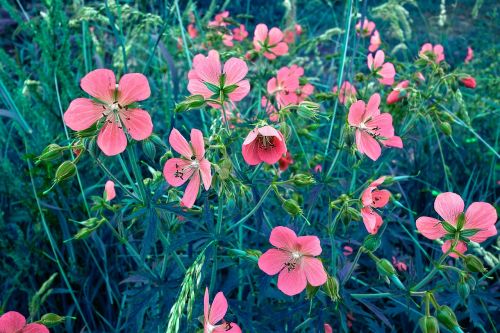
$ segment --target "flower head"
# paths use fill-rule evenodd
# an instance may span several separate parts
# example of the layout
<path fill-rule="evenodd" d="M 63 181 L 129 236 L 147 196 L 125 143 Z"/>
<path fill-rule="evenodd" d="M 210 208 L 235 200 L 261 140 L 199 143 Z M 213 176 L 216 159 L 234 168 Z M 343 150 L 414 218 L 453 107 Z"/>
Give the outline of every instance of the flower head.
<path fill-rule="evenodd" d="M 26 320 L 23 315 L 15 311 L 9 311 L 0 316 L 0 333 L 49 333 L 49 329 L 44 325 L 38 323 L 34 323 L 26 324 Z"/>
<path fill-rule="evenodd" d="M 114 199 L 116 197 L 115 184 L 113 181 L 109 180 L 108 180 L 105 185 L 105 199 L 106 201 L 110 201 Z"/>
<path fill-rule="evenodd" d="M 360 20 L 356 25 L 355 27 L 357 34 L 363 37 L 367 37 L 371 36 L 376 26 L 374 22 L 370 21 L 365 18 L 362 23 Z"/>
<path fill-rule="evenodd" d="M 169 138 L 169 142 L 173 149 L 181 155 L 181 158 L 172 158 L 167 161 L 163 169 L 163 174 L 167 182 L 172 186 L 177 187 L 182 185 L 189 180 L 189 181 L 180 204 L 188 208 L 192 207 L 198 194 L 200 185 L 200 177 L 206 191 L 210 188 L 212 179 L 210 162 L 204 157 L 205 153 L 204 140 L 201 131 L 194 129 L 191 130 L 191 140 L 189 144 L 179 131 L 174 128 L 171 132 Z"/>
<path fill-rule="evenodd" d="M 393 104 L 400 100 L 400 93 L 406 89 L 409 85 L 409 80 L 405 80 L 397 84 L 393 91 L 387 96 L 387 101 L 386 99 L 387 104 Z"/>
<path fill-rule="evenodd" d="M 222 292 L 218 292 L 215 297 L 211 305 L 209 301 L 209 293 L 208 288 L 206 288 L 204 298 L 204 333 L 221 333 L 225 332 L 232 333 L 242 333 L 241 328 L 237 324 L 230 322 L 226 322 L 224 319 L 228 308 L 228 304 L 226 298 Z M 222 321 L 219 325 L 218 323 Z"/>
<path fill-rule="evenodd" d="M 388 62 L 384 64 L 385 55 L 382 50 L 378 50 L 375 54 L 375 57 L 370 53 L 367 58 L 367 64 L 370 71 L 376 75 L 379 82 L 385 85 L 391 85 L 394 83 L 395 69 L 393 64 Z"/>
<path fill-rule="evenodd" d="M 268 59 L 271 60 L 275 59 L 278 56 L 282 56 L 288 52 L 288 47 L 287 43 L 283 42 L 283 32 L 278 28 L 274 27 L 269 30 L 266 24 L 258 24 L 255 29 L 253 43 L 256 51 L 262 51 L 264 56 Z"/>
<path fill-rule="evenodd" d="M 495 225 L 497 218 L 497 214 L 496 210 L 491 204 L 483 202 L 473 202 L 464 213 L 464 201 L 459 195 L 451 192 L 446 192 L 438 195 L 435 200 L 434 205 L 435 210 L 444 221 L 441 221 L 435 218 L 425 216 L 417 218 L 416 226 L 420 233 L 425 237 L 432 240 L 444 237 L 445 241 L 442 247 L 443 252 L 446 253 L 455 242 L 455 252 L 464 253 L 467 249 L 467 241 L 473 241 L 479 243 L 483 242 L 488 238 L 496 235 L 497 231 Z M 457 258 L 457 253 L 451 252 L 450 256 Z"/>
<path fill-rule="evenodd" d="M 256 165 L 262 162 L 273 164 L 279 161 L 282 155 L 286 153 L 287 151 L 285 140 L 281 132 L 270 126 L 268 125 L 261 127 L 257 127 L 250 132 L 244 141 L 242 148 L 242 153 L 245 161 L 250 165 Z"/>
<path fill-rule="evenodd" d="M 152 134 L 153 126 L 150 115 L 142 109 L 130 107 L 133 103 L 147 99 L 151 93 L 147 78 L 143 75 L 138 73 L 131 73 L 123 75 L 117 86 L 114 73 L 107 69 L 97 69 L 84 76 L 81 81 L 81 88 L 95 99 L 81 98 L 74 99 L 70 104 L 63 117 L 65 124 L 73 130 L 80 131 L 87 129 L 98 122 L 99 131 L 97 143 L 104 154 L 110 156 L 119 154 L 124 151 L 127 145 L 127 139 L 124 128 L 130 137 L 136 140 L 144 140 Z"/>
<path fill-rule="evenodd" d="M 278 70 L 277 76 L 270 79 L 267 84 L 267 90 L 269 94 L 275 96 L 277 103 L 280 108 L 293 104 L 298 104 L 303 101 L 314 92 L 314 86 L 308 83 L 300 86 L 300 79 L 304 74 L 304 69 L 296 65 L 293 65 L 289 67 L 283 67 Z"/>
<path fill-rule="evenodd" d="M 240 24 L 240 26 L 233 29 L 233 36 L 234 40 L 241 41 L 242 41 L 247 38 L 248 34 L 248 32 L 246 29 L 244 24 Z"/>
<path fill-rule="evenodd" d="M 381 43 L 380 35 L 379 34 L 378 30 L 375 30 L 375 31 L 371 37 L 370 40 L 370 44 L 368 50 L 371 52 L 375 52 L 380 47 Z"/>
<path fill-rule="evenodd" d="M 381 147 L 379 143 L 385 146 L 391 147 L 402 148 L 403 144 L 400 138 L 394 135 L 394 129 L 392 123 L 392 116 L 388 113 L 380 113 L 379 107 L 380 103 L 380 95 L 377 93 L 372 96 L 366 105 L 364 101 L 359 100 L 351 105 L 349 110 L 348 119 L 349 125 L 355 128 L 356 145 L 358 150 L 361 154 L 365 154 L 371 159 L 375 161 L 381 156 Z"/>
<path fill-rule="evenodd" d="M 378 230 L 383 223 L 381 216 L 374 210 L 383 207 L 388 203 L 390 196 L 390 192 L 387 190 L 379 190 L 378 188 L 384 181 L 386 177 L 380 177 L 369 185 L 363 192 L 361 199 L 363 208 L 361 209 L 361 213 L 365 227 L 370 234 L 376 234 Z"/>
<path fill-rule="evenodd" d="M 441 44 L 437 44 L 434 46 L 430 43 L 425 43 L 421 48 L 419 54 L 419 56 L 429 61 L 432 61 L 436 63 L 439 63 L 445 59 L 443 46 Z"/>
<path fill-rule="evenodd" d="M 274 275 L 279 273 L 278 280 L 278 288 L 287 295 L 291 296 L 301 293 L 306 287 L 307 283 L 313 286 L 321 286 L 327 281 L 327 275 L 321 261 L 315 257 L 321 254 L 322 251 L 319 238 L 315 236 L 303 236 L 297 237 L 294 231 L 286 227 L 278 226 L 271 230 L 270 243 L 277 248 L 268 249 L 259 259 L 258 264 L 260 269 L 269 275 Z"/>
<path fill-rule="evenodd" d="M 344 81 L 341 86 L 338 97 L 340 103 L 344 105 L 348 102 L 353 102 L 356 100 L 356 96 L 357 92 L 355 86 L 350 83 L 351 82 L 345 81 Z M 333 91 L 335 94 L 338 90 L 338 86 L 333 87 Z"/>

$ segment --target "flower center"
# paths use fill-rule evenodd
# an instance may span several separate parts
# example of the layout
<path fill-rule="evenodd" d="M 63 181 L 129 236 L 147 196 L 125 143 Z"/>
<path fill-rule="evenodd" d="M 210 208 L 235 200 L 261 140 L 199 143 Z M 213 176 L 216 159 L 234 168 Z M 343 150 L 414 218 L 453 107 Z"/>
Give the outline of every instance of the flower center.
<path fill-rule="evenodd" d="M 267 136 L 263 136 L 259 135 L 258 139 L 259 147 L 260 149 L 267 150 L 272 149 L 276 147 L 274 143 L 274 137 Z"/>

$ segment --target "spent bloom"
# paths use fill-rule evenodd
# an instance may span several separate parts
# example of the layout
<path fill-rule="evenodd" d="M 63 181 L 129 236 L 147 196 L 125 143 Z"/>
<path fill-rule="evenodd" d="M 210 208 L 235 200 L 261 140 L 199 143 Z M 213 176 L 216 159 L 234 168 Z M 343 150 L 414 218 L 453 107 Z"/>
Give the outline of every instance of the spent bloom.
<path fill-rule="evenodd" d="M 49 329 L 44 325 L 37 323 L 33 323 L 27 324 L 25 317 L 21 314 L 15 311 L 9 311 L 0 316 L 0 333 L 49 333 Z"/>
<path fill-rule="evenodd" d="M 474 55 L 473 50 L 471 47 L 468 47 L 467 50 L 467 54 L 464 61 L 466 63 L 470 63 L 468 62 L 472 61 Z"/>
<path fill-rule="evenodd" d="M 443 46 L 441 44 L 437 44 L 434 46 L 430 43 L 426 43 L 422 45 L 422 46 L 419 53 L 419 56 L 427 60 L 433 61 L 437 63 L 439 63 L 445 59 L 444 50 Z"/>
<path fill-rule="evenodd" d="M 133 103 L 147 99 L 151 93 L 147 78 L 143 75 L 138 73 L 123 74 L 117 86 L 114 73 L 107 69 L 98 69 L 90 72 L 82 78 L 80 85 L 82 89 L 95 99 L 81 98 L 74 99 L 70 104 L 63 117 L 65 124 L 73 130 L 78 131 L 86 130 L 97 122 L 101 125 L 97 139 L 97 143 L 104 154 L 110 156 L 119 154 L 124 151 L 127 145 L 127 139 L 124 128 L 131 137 L 136 140 L 144 140 L 152 134 L 153 126 L 150 115 L 144 110 L 134 107 L 130 107 Z"/>
<path fill-rule="evenodd" d="M 209 292 L 207 287 L 204 296 L 204 333 L 221 333 L 225 332 L 232 333 L 242 333 L 241 328 L 237 324 L 223 320 L 228 308 L 227 300 L 222 292 L 218 292 L 213 301 L 210 305 L 209 298 Z M 217 323 L 222 322 L 219 324 Z"/>
<path fill-rule="evenodd" d="M 285 140 L 281 132 L 270 126 L 268 125 L 261 127 L 257 127 L 250 132 L 244 141 L 242 148 L 242 152 L 245 162 L 251 165 L 256 165 L 262 162 L 273 164 L 279 161 L 282 155 L 286 153 L 287 151 Z"/>
<path fill-rule="evenodd" d="M 394 256 L 392 256 L 392 262 L 393 264 L 396 268 L 397 269 L 402 272 L 403 271 L 407 271 L 407 267 L 408 268 L 405 262 L 401 261 L 400 261 Z"/>
<path fill-rule="evenodd" d="M 375 30 L 375 31 L 371 37 L 370 40 L 370 44 L 368 50 L 371 52 L 375 52 L 380 47 L 381 43 L 380 35 L 379 34 L 378 30 Z"/>
<path fill-rule="evenodd" d="M 378 186 L 384 183 L 385 177 L 381 177 L 371 183 L 363 192 L 361 198 L 363 208 L 361 209 L 361 213 L 366 230 L 371 234 L 376 234 L 383 223 L 382 217 L 379 215 L 375 209 L 381 208 L 387 205 L 390 197 L 390 192 L 384 189 L 379 191 Z"/>
<path fill-rule="evenodd" d="M 356 96 L 357 92 L 355 86 L 350 83 L 351 82 L 345 81 L 344 81 L 341 86 L 338 97 L 340 103 L 344 105 L 349 102 L 353 102 L 356 100 Z M 333 87 L 333 91 L 335 94 L 338 90 L 338 86 Z"/>
<path fill-rule="evenodd" d="M 388 113 L 380 113 L 379 107 L 380 103 L 380 95 L 377 93 L 370 97 L 367 105 L 363 100 L 359 100 L 351 105 L 349 110 L 348 119 L 348 124 L 356 129 L 355 134 L 357 150 L 362 154 L 366 154 L 371 159 L 375 161 L 381 156 L 381 144 L 388 147 L 402 148 L 403 144 L 400 138 L 394 135 L 394 129 L 392 123 L 392 116 Z"/>
<path fill-rule="evenodd" d="M 403 91 L 409 86 L 409 80 L 404 80 L 396 85 L 396 86 L 390 94 L 388 95 L 386 100 L 387 104 L 393 104 L 400 100 L 401 99 L 400 94 Z"/>
<path fill-rule="evenodd" d="M 188 74 L 189 83 L 187 88 L 190 93 L 196 95 L 201 95 L 206 99 L 210 98 L 218 100 L 221 103 L 229 101 L 234 102 L 240 101 L 249 94 L 250 88 L 249 81 L 244 79 L 248 71 L 245 61 L 237 58 L 231 58 L 222 66 L 218 52 L 214 50 L 210 50 L 207 57 L 201 54 L 196 55 L 193 60 L 193 67 Z M 220 108 L 220 104 L 212 103 L 212 107 Z"/>
<path fill-rule="evenodd" d="M 116 197 L 115 184 L 113 181 L 109 180 L 105 183 L 105 199 L 106 201 L 110 201 L 114 199 Z"/>
<path fill-rule="evenodd" d="M 425 237 L 432 240 L 443 238 L 445 241 L 441 249 L 445 253 L 449 250 L 453 243 L 456 242 L 455 251 L 463 253 L 467 250 L 467 241 L 473 241 L 479 243 L 484 242 L 487 238 L 497 235 L 496 225 L 497 215 L 496 209 L 490 204 L 485 202 L 475 202 L 470 205 L 464 213 L 464 202 L 460 195 L 450 192 L 446 192 L 438 195 L 435 200 L 434 205 L 434 209 L 442 219 L 442 221 L 435 218 L 425 216 L 417 218 L 416 226 L 420 233 Z M 450 256 L 457 258 L 457 254 L 452 252 Z"/>
<path fill-rule="evenodd" d="M 367 63 L 368 67 L 372 73 L 374 73 L 377 78 L 379 82 L 385 85 L 391 85 L 394 83 L 395 69 L 393 64 L 389 62 L 384 63 L 385 55 L 382 50 L 378 50 L 375 54 L 375 57 L 370 53 L 367 58 Z"/>
<path fill-rule="evenodd" d="M 204 157 L 205 153 L 204 140 L 201 131 L 192 128 L 190 138 L 191 140 L 189 144 L 179 131 L 174 128 L 171 132 L 169 138 L 169 142 L 172 148 L 181 155 L 181 158 L 172 158 L 167 161 L 163 169 L 163 174 L 167 182 L 172 186 L 177 187 L 182 185 L 189 180 L 180 204 L 188 208 L 192 207 L 198 195 L 200 184 L 200 177 L 206 191 L 210 188 L 212 179 L 210 162 Z"/>
<path fill-rule="evenodd" d="M 246 29 L 244 24 L 240 24 L 240 26 L 233 29 L 233 39 L 237 41 L 242 41 L 247 38 L 248 34 L 248 32 Z"/>
<path fill-rule="evenodd" d="M 320 259 L 314 257 L 321 255 L 322 250 L 318 236 L 303 236 L 297 237 L 294 231 L 286 227 L 278 226 L 271 231 L 270 239 L 270 243 L 277 248 L 268 249 L 259 259 L 258 264 L 260 269 L 269 275 L 274 275 L 279 273 L 277 286 L 280 290 L 288 296 L 292 296 L 298 294 L 304 290 L 308 283 L 313 286 L 321 286 L 327 281 L 327 275 Z"/>
<path fill-rule="evenodd" d="M 362 23 L 360 20 L 356 25 L 355 27 L 357 34 L 363 37 L 367 37 L 371 36 L 376 26 L 374 22 L 370 21 L 365 18 Z"/>
<path fill-rule="evenodd" d="M 269 30 L 266 24 L 258 24 L 255 29 L 253 43 L 256 51 L 262 51 L 264 55 L 267 59 L 272 60 L 279 56 L 285 55 L 288 51 L 288 45 L 283 40 L 283 32 L 278 28 L 274 27 Z"/>

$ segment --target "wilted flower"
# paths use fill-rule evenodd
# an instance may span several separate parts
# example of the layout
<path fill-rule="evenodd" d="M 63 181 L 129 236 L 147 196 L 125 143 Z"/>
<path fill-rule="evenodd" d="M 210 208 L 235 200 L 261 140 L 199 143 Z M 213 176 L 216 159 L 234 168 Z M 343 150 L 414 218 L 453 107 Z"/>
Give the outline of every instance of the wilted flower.
<path fill-rule="evenodd" d="M 401 91 L 404 91 L 409 85 L 409 80 L 405 80 L 397 84 L 393 91 L 387 96 L 387 101 L 386 99 L 387 104 L 393 104 L 400 100 L 401 99 L 400 96 Z"/>
<path fill-rule="evenodd" d="M 278 162 L 279 166 L 279 168 L 281 171 L 285 171 L 288 169 L 289 165 L 293 163 L 294 162 L 290 153 L 288 151 L 284 154 L 286 155 L 281 156 L 281 157 Z"/>
<path fill-rule="evenodd" d="M 387 190 L 378 190 L 378 186 L 384 183 L 385 177 L 381 177 L 374 181 L 363 191 L 361 199 L 363 207 L 361 210 L 361 214 L 363 219 L 363 222 L 367 230 L 370 234 L 376 234 L 378 230 L 383 223 L 381 216 L 375 211 L 375 209 L 384 207 L 388 203 L 390 196 L 390 192 Z"/>
<path fill-rule="evenodd" d="M 345 105 L 348 101 L 354 102 L 356 100 L 356 96 L 357 92 L 355 86 L 350 83 L 351 82 L 345 81 L 344 81 L 341 86 L 338 97 L 340 103 Z M 337 85 L 333 88 L 333 92 L 336 93 L 338 89 Z"/>

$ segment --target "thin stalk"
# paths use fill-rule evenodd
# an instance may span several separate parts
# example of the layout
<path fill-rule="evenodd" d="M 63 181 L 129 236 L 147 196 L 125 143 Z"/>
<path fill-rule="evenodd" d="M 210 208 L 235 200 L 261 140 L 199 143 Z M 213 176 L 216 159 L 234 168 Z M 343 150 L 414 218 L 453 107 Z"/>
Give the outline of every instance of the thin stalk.
<path fill-rule="evenodd" d="M 272 185 L 269 185 L 269 186 L 266 190 L 261 197 L 259 201 L 250 212 L 238 221 L 232 225 L 228 227 L 228 231 L 230 231 L 238 226 L 252 216 L 260 207 L 263 203 L 265 199 L 272 189 Z"/>
<path fill-rule="evenodd" d="M 362 247 L 360 247 L 357 252 L 351 267 L 350 268 L 347 274 L 342 281 L 341 285 L 345 285 L 347 281 L 348 281 L 352 274 L 358 261 L 359 261 L 361 255 L 364 250 L 364 248 Z"/>

